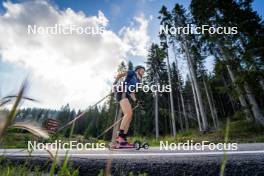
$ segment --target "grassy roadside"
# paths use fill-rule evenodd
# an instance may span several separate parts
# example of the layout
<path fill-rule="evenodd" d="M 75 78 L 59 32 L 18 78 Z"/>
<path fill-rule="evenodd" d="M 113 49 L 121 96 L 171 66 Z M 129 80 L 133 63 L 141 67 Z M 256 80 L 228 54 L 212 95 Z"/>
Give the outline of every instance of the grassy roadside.
<path fill-rule="evenodd" d="M 152 146 L 159 146 L 161 141 L 167 141 L 170 143 L 183 143 L 187 141 L 193 141 L 193 143 L 199 143 L 203 141 L 207 141 L 215 143 L 223 143 L 225 139 L 225 128 L 220 129 L 222 130 L 213 131 L 203 134 L 197 131 L 192 129 L 188 131 L 182 132 L 178 132 L 176 138 L 169 136 L 164 136 L 157 140 L 153 137 L 149 137 L 135 136 L 128 139 L 131 141 L 139 140 L 142 141 L 146 141 Z M 11 163 L 4 163 L 0 161 L 0 172 L 4 175 L 46 175 L 53 175 L 55 172 L 55 167 L 57 174 L 62 176 L 67 175 L 71 176 L 78 175 L 78 169 L 71 168 L 68 164 L 67 158 L 65 158 L 65 162 L 58 166 L 56 160 L 53 161 L 51 168 L 44 170 L 39 167 L 30 167 L 26 164 L 20 165 L 15 165 Z M 264 128 L 262 127 L 246 121 L 234 121 L 230 123 L 229 139 L 228 142 L 247 143 L 264 142 Z M 38 138 L 31 134 L 20 131 L 10 131 L 3 137 L 3 142 L 0 148 L 27 148 L 27 140 L 34 140 L 38 141 Z M 76 140 L 79 142 L 103 142 L 108 143 L 108 141 L 100 140 L 91 140 L 93 141 L 86 140 L 80 135 L 76 135 L 70 140 Z M 49 141 L 47 142 L 52 142 L 52 140 L 59 139 L 63 141 L 69 141 L 69 139 L 61 136 L 57 136 Z M 128 175 L 148 175 L 145 173 L 139 174 L 131 173 Z M 100 175 L 104 174 L 102 170 L 99 174 Z"/>
<path fill-rule="evenodd" d="M 174 138 L 170 136 L 166 136 L 160 137 L 157 141 L 155 138 L 151 137 L 143 137 L 137 136 L 130 138 L 131 141 L 138 140 L 142 141 L 146 141 L 152 146 L 158 146 L 160 145 L 160 141 L 167 141 L 170 143 L 182 143 L 188 141 L 193 141 L 193 143 L 199 143 L 203 141 L 208 141 L 214 143 L 224 143 L 225 133 L 225 128 L 215 131 L 208 132 L 204 134 L 195 130 L 192 129 L 188 131 L 180 132 L 177 133 L 176 138 Z M 264 142 L 264 128 L 262 127 L 246 121 L 232 121 L 234 122 L 230 122 L 229 142 L 242 143 L 257 143 Z"/>
<path fill-rule="evenodd" d="M 137 140 L 144 141 L 148 142 L 151 146 L 159 146 L 161 141 L 167 141 L 170 143 L 177 143 L 189 141 L 193 140 L 193 143 L 199 143 L 203 141 L 208 141 L 214 143 L 224 143 L 225 128 L 215 131 L 208 132 L 204 134 L 197 131 L 198 130 L 191 129 L 188 131 L 178 132 L 176 138 L 169 136 L 162 136 L 157 140 L 152 136 L 147 137 L 137 136 L 130 137 L 128 141 L 133 141 Z M 264 142 L 264 128 L 247 121 L 234 121 L 230 123 L 230 129 L 229 142 L 244 143 L 253 143 Z M 3 142 L 0 148 L 27 148 L 27 141 L 33 141 L 38 139 L 30 133 L 26 133 L 10 132 L 4 137 Z M 97 139 L 90 140 L 86 140 L 83 136 L 79 135 L 74 135 L 70 140 L 76 140 L 79 142 L 107 143 L 110 141 L 102 140 L 95 140 Z M 62 136 L 58 136 L 50 141 L 57 139 L 64 141 L 69 141 L 69 139 Z M 43 140 L 39 142 L 44 142 Z"/>
<path fill-rule="evenodd" d="M 66 155 L 63 162 L 61 162 L 61 163 L 57 161 L 57 158 L 51 161 L 52 160 L 47 160 L 47 163 L 43 165 L 32 165 L 31 161 L 27 160 L 25 162 L 21 163 L 13 163 L 7 160 L 3 157 L 1 155 L 0 162 L 0 175 L 3 176 L 17 176 L 15 175 L 24 176 L 32 175 L 37 176 L 49 175 L 51 176 L 55 175 L 60 176 L 77 176 L 79 171 L 78 172 L 78 168 L 73 168 L 71 164 L 68 160 L 68 156 Z"/>

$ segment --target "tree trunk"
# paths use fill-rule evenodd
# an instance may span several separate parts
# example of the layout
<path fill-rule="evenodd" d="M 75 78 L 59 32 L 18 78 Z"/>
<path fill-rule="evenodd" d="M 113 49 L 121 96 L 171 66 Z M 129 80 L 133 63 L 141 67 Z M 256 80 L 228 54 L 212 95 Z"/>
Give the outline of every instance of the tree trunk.
<path fill-rule="evenodd" d="M 259 82 L 262 89 L 264 92 L 264 79 L 262 78 L 261 77 Z"/>
<path fill-rule="evenodd" d="M 246 119 L 249 120 L 250 120 L 252 116 L 249 110 L 246 100 L 245 96 L 244 96 L 242 91 L 238 85 L 236 83 L 236 79 L 233 71 L 230 66 L 230 65 L 227 64 L 226 66 L 230 77 L 233 84 L 235 85 L 237 93 L 239 94 L 239 100 L 244 112 L 246 116 Z M 227 61 L 228 61 L 228 57 L 230 57 L 228 53 L 224 52 L 224 49 L 222 44 L 218 40 L 217 44 L 218 44 L 224 60 Z"/>
<path fill-rule="evenodd" d="M 223 117 L 227 116 L 227 114 L 224 107 L 221 95 L 218 95 L 216 98 L 219 106 L 221 107 L 219 108 L 221 113 L 222 118 Z"/>
<path fill-rule="evenodd" d="M 203 77 L 203 81 L 205 89 L 206 94 L 208 101 L 211 114 L 213 120 L 214 128 L 217 129 L 218 127 L 218 120 L 216 115 L 214 109 L 213 105 L 212 100 L 209 93 L 207 84 L 204 79 Z"/>
<path fill-rule="evenodd" d="M 192 116 L 194 113 L 192 111 L 191 105 L 189 101 L 187 104 L 188 110 L 187 108 L 188 112 L 188 113 L 191 117 L 192 118 L 195 119 L 193 120 L 198 120 L 194 118 L 196 117 L 193 118 Z"/>
<path fill-rule="evenodd" d="M 173 127 L 172 122 L 171 113 L 168 114 L 170 128 L 170 133 L 173 134 Z M 171 106 L 169 106 L 169 111 L 167 112 L 171 112 Z M 170 104 L 169 101 L 168 103 Z"/>
<path fill-rule="evenodd" d="M 197 119 L 199 130 L 200 131 L 204 130 L 203 129 L 201 125 L 200 115 L 198 102 L 197 101 L 197 97 L 195 91 L 193 82 L 192 78 L 190 78 L 192 91 L 193 93 L 195 107 L 196 111 Z"/>
<path fill-rule="evenodd" d="M 229 65 L 226 65 L 228 72 L 230 76 L 231 80 L 235 86 L 239 95 L 239 100 L 241 105 L 244 110 L 247 120 L 250 120 L 251 118 L 252 117 L 247 105 L 245 96 L 244 96 L 242 91 L 239 86 L 236 85 L 236 81 L 235 76 L 233 71 L 230 67 Z"/>
<path fill-rule="evenodd" d="M 232 97 L 228 91 L 227 93 L 228 97 L 232 106 L 233 112 L 235 112 L 236 108 L 233 101 L 234 101 Z M 228 85 L 224 77 L 222 75 L 222 80 L 224 84 L 225 88 L 229 87 L 228 86 Z"/>
<path fill-rule="evenodd" d="M 210 84 L 208 88 L 209 90 L 209 94 L 211 98 L 212 102 L 213 110 L 216 117 L 217 126 L 219 129 L 219 122 L 217 110 L 216 108 L 214 99 L 212 91 Z"/>
<path fill-rule="evenodd" d="M 263 127 L 264 125 L 264 118 L 262 113 L 255 98 L 253 93 L 251 89 L 248 84 L 249 83 L 245 83 L 244 86 L 246 93 L 247 96 L 250 104 L 251 106 L 252 111 L 254 115 L 256 121 L 259 122 Z"/>
<path fill-rule="evenodd" d="M 182 106 L 183 112 L 185 123 L 186 130 L 189 130 L 189 125 L 187 115 L 186 113 L 184 101 L 182 93 L 180 91 L 180 95 Z"/>
<path fill-rule="evenodd" d="M 206 131 L 208 129 L 208 125 L 207 118 L 205 113 L 204 106 L 202 101 L 202 97 L 200 89 L 200 86 L 198 84 L 198 80 L 197 80 L 192 61 L 187 44 L 186 39 L 184 39 L 185 41 L 183 45 L 185 53 L 186 53 L 188 68 L 189 66 L 190 75 L 193 80 L 195 90 L 197 97 L 197 101 L 199 105 L 199 108 L 202 120 L 203 127 L 204 128 L 202 129 Z"/>
<path fill-rule="evenodd" d="M 155 130 L 156 140 L 158 140 L 159 136 L 159 122 L 158 118 L 159 120 L 158 113 L 158 93 L 156 90 L 155 95 Z"/>
<path fill-rule="evenodd" d="M 187 130 L 189 129 L 189 125 L 186 113 L 185 104 L 184 106 L 184 101 L 180 85 L 179 86 L 179 90 L 181 102 L 182 105 L 183 113 L 185 121 L 185 126 Z M 174 41 L 173 44 L 173 49 L 175 60 L 175 64 L 178 75 L 176 76 L 178 76 L 177 80 L 178 78 L 178 83 L 180 83 L 180 79 L 179 75 L 180 73 L 178 67 L 178 62 L 176 57 L 175 46 Z M 181 126 L 182 124 L 182 118 L 181 120 Z"/>
<path fill-rule="evenodd" d="M 175 119 L 174 112 L 174 108 L 173 95 L 171 90 L 170 93 L 170 105 L 171 111 L 172 125 L 172 129 L 173 137 L 176 137 L 176 128 Z M 171 80 L 171 75 L 170 64 L 169 59 L 168 48 L 166 49 L 167 57 L 166 55 L 167 61 L 168 73 L 168 77 L 169 85 L 173 86 L 172 85 Z M 166 43 L 167 45 L 167 41 L 166 39 Z"/>
<path fill-rule="evenodd" d="M 154 95 L 155 97 L 155 130 L 156 140 L 158 140 L 159 136 L 159 115 L 158 104 L 158 100 L 159 96 L 158 98 L 159 95 L 157 90 Z M 155 76 L 154 80 L 155 78 L 155 84 L 157 85 L 159 82 L 159 77 L 157 72 L 156 72 Z"/>
<path fill-rule="evenodd" d="M 178 115 L 179 113 L 178 117 L 179 115 L 180 125 L 181 131 L 183 131 L 183 124 L 181 110 L 181 104 L 180 99 L 181 98 L 177 97 L 178 103 L 178 113 L 179 111 Z"/>

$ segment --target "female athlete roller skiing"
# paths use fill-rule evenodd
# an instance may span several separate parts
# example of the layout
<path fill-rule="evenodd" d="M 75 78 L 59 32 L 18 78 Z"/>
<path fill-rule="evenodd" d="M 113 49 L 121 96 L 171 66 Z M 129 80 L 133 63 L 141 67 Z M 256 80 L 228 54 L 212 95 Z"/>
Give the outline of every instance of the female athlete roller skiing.
<path fill-rule="evenodd" d="M 132 70 L 120 73 L 116 76 L 116 80 L 118 80 L 123 77 L 126 77 L 123 83 L 123 85 L 127 85 L 122 91 L 118 91 L 116 95 L 116 99 L 119 103 L 122 111 L 123 113 L 123 117 L 120 126 L 117 138 L 116 139 L 116 143 L 120 145 L 128 145 L 126 146 L 132 145 L 127 142 L 127 135 L 131 121 L 132 121 L 133 111 L 130 101 L 134 101 L 137 104 L 141 104 L 138 100 L 135 95 L 135 91 L 131 90 L 131 88 L 135 88 L 137 83 L 140 83 L 142 80 L 143 74 L 144 76 L 145 68 L 140 65 L 136 67 L 134 71 Z"/>

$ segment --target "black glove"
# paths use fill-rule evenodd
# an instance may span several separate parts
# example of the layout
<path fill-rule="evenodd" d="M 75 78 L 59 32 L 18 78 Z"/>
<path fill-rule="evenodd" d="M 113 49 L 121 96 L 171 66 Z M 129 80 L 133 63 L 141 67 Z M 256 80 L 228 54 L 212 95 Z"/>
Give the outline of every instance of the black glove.
<path fill-rule="evenodd" d="M 117 78 L 113 83 L 113 85 L 116 85 L 118 82 Z"/>
<path fill-rule="evenodd" d="M 142 107 L 144 106 L 143 101 L 137 100 L 135 102 L 137 106 Z"/>

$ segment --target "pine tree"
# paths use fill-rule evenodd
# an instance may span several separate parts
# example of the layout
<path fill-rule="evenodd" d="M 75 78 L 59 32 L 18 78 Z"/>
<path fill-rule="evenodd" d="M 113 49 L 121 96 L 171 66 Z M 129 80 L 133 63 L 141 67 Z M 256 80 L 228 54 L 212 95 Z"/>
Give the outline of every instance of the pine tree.
<path fill-rule="evenodd" d="M 204 37 L 214 52 L 220 58 L 222 58 L 225 63 L 231 79 L 239 95 L 239 100 L 248 120 L 252 117 L 247 103 L 247 99 L 250 104 L 251 110 L 255 119 L 261 124 L 264 125 L 264 118 L 256 99 L 255 94 L 258 92 L 253 92 L 248 82 L 254 77 L 260 80 L 260 84 L 255 86 L 261 86 L 261 82 L 262 78 L 261 73 L 261 68 L 263 64 L 263 51 L 260 49 L 263 44 L 263 25 L 259 16 L 252 10 L 251 6 L 252 0 L 234 1 L 222 1 L 218 0 L 213 2 L 210 0 L 205 1 L 197 0 L 193 0 L 191 6 L 192 13 L 197 25 L 206 24 L 213 26 L 237 26 L 238 33 L 235 35 L 211 35 L 205 34 Z M 207 4 L 210 4 L 210 13 L 203 13 L 209 8 Z M 255 68 L 251 70 L 248 68 Z M 220 51 L 217 51 L 219 47 Z"/>
<path fill-rule="evenodd" d="M 193 48 L 193 44 L 195 44 L 194 38 L 192 35 L 188 35 L 188 36 L 183 34 L 177 35 L 177 34 L 173 36 L 176 43 L 177 40 L 177 42 L 180 46 L 181 52 L 182 50 L 185 55 L 187 60 L 188 67 L 190 72 L 191 80 L 193 82 L 195 93 L 197 96 L 197 100 L 203 126 L 203 130 L 207 130 L 208 128 L 208 124 L 204 106 L 202 99 L 201 89 L 199 84 L 198 82 L 195 64 L 196 63 L 193 56 L 192 57 L 192 52 L 189 48 Z M 180 27 L 187 26 L 188 22 L 188 20 L 185 13 L 186 13 L 184 8 L 180 5 L 176 4 L 172 11 L 172 17 L 171 22 L 174 27 Z"/>
<path fill-rule="evenodd" d="M 159 34 L 161 46 L 165 53 L 166 53 L 167 63 L 168 77 L 169 85 L 172 85 L 171 80 L 171 71 L 169 58 L 168 43 L 168 35 L 163 32 Z M 171 15 L 170 14 L 165 6 L 163 6 L 160 11 L 160 15 L 159 19 L 161 19 L 160 25 L 163 25 L 164 27 L 168 25 L 170 25 L 170 19 Z M 176 135 L 176 124 L 175 120 L 174 105 L 173 95 L 171 91 L 170 94 L 170 106 L 172 122 L 172 133 L 175 138 Z"/>
<path fill-rule="evenodd" d="M 152 44 L 150 48 L 149 53 L 146 64 L 147 64 L 147 81 L 149 85 L 161 85 L 162 83 L 160 80 L 161 76 L 166 68 L 164 67 L 166 66 L 164 61 L 165 55 L 165 53 L 161 50 L 157 44 Z M 159 94 L 157 90 L 153 95 L 154 96 L 155 120 L 155 131 L 156 139 L 160 138 L 159 137 L 159 110 L 158 112 L 159 106 Z"/>

